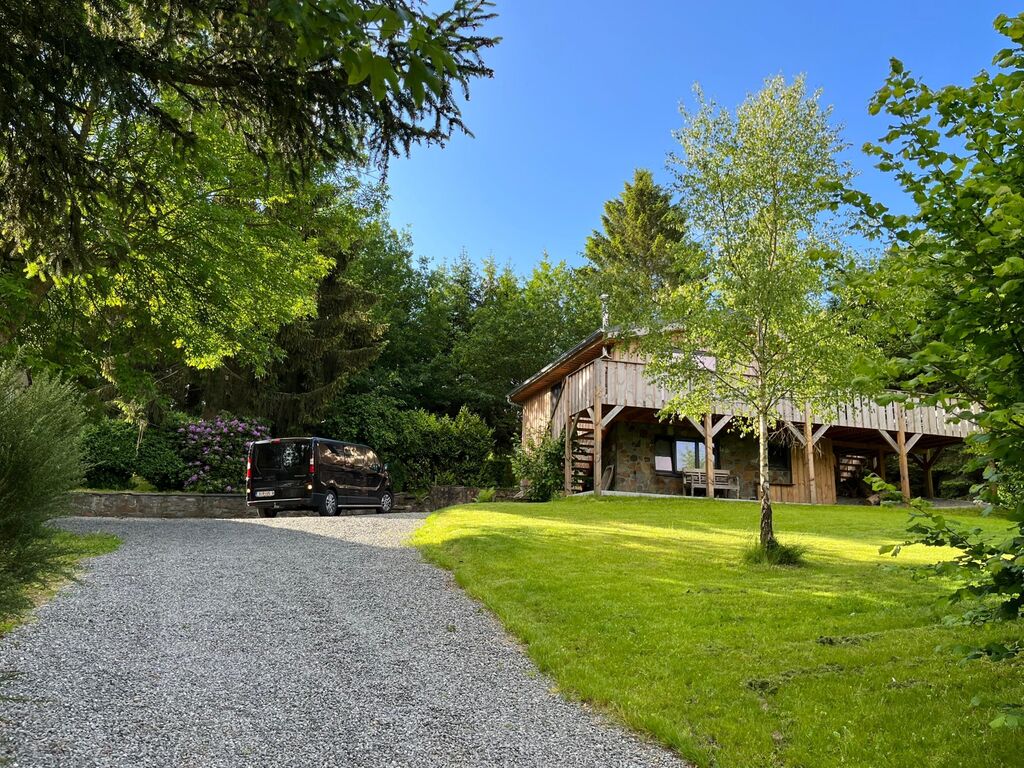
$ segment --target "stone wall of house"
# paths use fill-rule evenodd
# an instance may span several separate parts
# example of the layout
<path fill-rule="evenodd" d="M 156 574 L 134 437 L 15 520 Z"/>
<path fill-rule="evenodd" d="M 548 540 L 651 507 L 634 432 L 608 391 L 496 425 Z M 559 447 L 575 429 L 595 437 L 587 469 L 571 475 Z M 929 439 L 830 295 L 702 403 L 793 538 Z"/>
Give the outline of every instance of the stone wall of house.
<path fill-rule="evenodd" d="M 79 491 L 71 494 L 68 514 L 75 516 L 98 517 L 181 518 L 236 518 L 257 517 L 256 509 L 246 506 L 243 495 L 237 494 L 207 494 Z M 462 486 L 436 486 L 425 494 L 396 493 L 396 511 L 432 512 L 446 507 L 474 501 L 481 489 Z M 519 492 L 518 488 L 496 490 L 495 500 L 501 501 L 514 500 Z M 279 510 L 279 516 L 308 515 L 308 510 Z M 343 509 L 340 514 L 360 514 L 371 510 Z"/>
<path fill-rule="evenodd" d="M 615 424 L 605 442 L 606 447 L 603 459 L 606 465 L 615 464 L 613 490 L 644 493 L 685 494 L 684 478 L 656 473 L 654 467 L 655 440 L 662 437 L 673 438 L 702 439 L 696 431 L 687 426 L 621 422 Z M 758 485 L 758 455 L 756 441 L 749 437 L 743 437 L 727 428 L 716 437 L 722 467 L 740 478 L 739 498 L 756 498 Z"/>

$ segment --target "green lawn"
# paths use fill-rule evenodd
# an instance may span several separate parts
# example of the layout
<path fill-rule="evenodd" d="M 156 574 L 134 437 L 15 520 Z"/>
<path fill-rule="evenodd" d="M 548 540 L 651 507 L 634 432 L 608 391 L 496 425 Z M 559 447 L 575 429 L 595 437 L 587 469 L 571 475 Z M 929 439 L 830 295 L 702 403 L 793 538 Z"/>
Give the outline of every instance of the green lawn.
<path fill-rule="evenodd" d="M 793 569 L 742 565 L 740 554 L 754 539 L 759 508 L 753 503 L 694 500 L 609 498 L 565 500 L 541 505 L 494 503 L 455 507 L 432 516 L 413 539 L 429 559 L 453 571 L 462 586 L 492 609 L 566 695 L 589 701 L 659 739 L 701 766 L 1024 766 L 1024 731 L 991 730 L 998 703 L 1024 700 L 1024 663 L 961 662 L 949 645 L 1021 637 L 1021 624 L 982 629 L 944 627 L 938 622 L 948 608 L 935 603 L 949 586 L 932 578 L 915 579 L 907 566 L 939 557 L 943 552 L 914 546 L 895 559 L 877 554 L 878 546 L 901 539 L 907 511 L 889 508 L 776 505 L 776 528 L 782 542 L 806 545 L 809 566 Z M 1006 527 L 1006 521 L 974 518 L 995 531 Z"/>
<path fill-rule="evenodd" d="M 101 533 L 75 534 L 65 531 L 58 531 L 55 535 L 58 544 L 64 551 L 63 564 L 72 570 L 85 559 L 112 552 L 120 546 L 120 540 L 116 535 Z M 21 594 L 27 593 L 33 601 L 37 605 L 52 597 L 66 581 L 65 579 L 55 579 L 42 587 L 26 588 Z M 30 614 L 23 612 L 11 618 L 0 619 L 0 637 L 5 634 L 24 620 Z M 6 605 L 0 605 L 0 616 L 10 616 L 12 609 Z"/>

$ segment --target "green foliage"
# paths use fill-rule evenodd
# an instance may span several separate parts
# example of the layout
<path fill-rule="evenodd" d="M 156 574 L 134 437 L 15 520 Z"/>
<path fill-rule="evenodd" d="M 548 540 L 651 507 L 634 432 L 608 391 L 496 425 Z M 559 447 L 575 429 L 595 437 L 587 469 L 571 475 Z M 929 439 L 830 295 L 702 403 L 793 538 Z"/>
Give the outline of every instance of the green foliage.
<path fill-rule="evenodd" d="M 479 33 L 492 14 L 489 2 L 457 0 L 445 12 L 432 12 L 418 2 L 353 0 L 307 4 L 203 0 L 172 6 L 112 0 L 38 2 L 17 0 L 5 4 L 0 21 L 0 36 L 7 42 L 0 54 L 0 157 L 0 236 L 6 252 L 24 252 L 29 263 L 42 256 L 53 275 L 78 273 L 89 257 L 87 220 L 108 205 L 147 220 L 162 199 L 161 179 L 138 165 L 137 158 L 149 146 L 146 141 L 114 145 L 92 128 L 98 112 L 107 112 L 110 125 L 146 132 L 173 157 L 188 163 L 198 143 L 194 115 L 217 114 L 233 135 L 245 138 L 247 152 L 283 168 L 285 175 L 298 179 L 314 167 L 363 162 L 367 152 L 384 164 L 389 156 L 408 151 L 414 143 L 443 143 L 456 131 L 466 131 L 460 109 L 472 79 L 491 75 L 480 54 L 498 41 Z M 187 115 L 167 104 L 170 93 L 188 105 Z"/>
<path fill-rule="evenodd" d="M 993 58 L 998 73 L 980 72 L 968 85 L 931 88 L 913 76 L 897 59 L 892 61 L 890 75 L 871 103 L 872 112 L 886 111 L 894 123 L 880 145 L 867 146 L 881 170 L 891 172 L 917 206 L 912 213 L 896 214 L 862 194 L 848 192 L 847 199 L 861 207 L 867 232 L 890 239 L 891 247 L 862 296 L 879 311 L 882 323 L 899 315 L 890 308 L 907 300 L 916 310 L 906 331 L 908 354 L 893 358 L 873 373 L 880 379 L 896 380 L 905 390 L 925 392 L 924 402 L 940 405 L 978 424 L 982 432 L 969 438 L 976 470 L 984 467 L 983 481 L 976 490 L 989 506 L 1014 521 L 1014 527 L 995 540 L 975 529 L 952 523 L 941 513 L 915 503 L 910 542 L 954 547 L 959 555 L 938 570 L 946 574 L 960 573 L 964 581 L 953 600 L 971 600 L 974 607 L 965 615 L 972 621 L 1019 618 L 1024 601 L 1024 351 L 1020 319 L 1024 314 L 1024 260 L 1020 257 L 1024 211 L 1024 148 L 1015 138 L 1024 128 L 1024 15 L 996 18 L 995 26 L 1011 43 Z"/>
<path fill-rule="evenodd" d="M 488 503 L 494 501 L 496 494 L 496 490 L 493 488 L 482 488 L 478 493 L 475 500 L 476 503 Z"/>
<path fill-rule="evenodd" d="M 105 418 L 84 428 L 82 439 L 86 462 L 85 486 L 89 488 L 119 490 L 136 488 L 135 477 L 141 478 L 158 490 L 179 490 L 187 476 L 180 450 L 181 441 L 176 431 L 177 421 L 173 422 L 175 426 L 148 426 L 143 430 L 140 438 L 140 428 L 123 419 Z"/>
<path fill-rule="evenodd" d="M 424 264 L 414 265 L 409 244 L 391 233 L 352 263 L 351 278 L 379 299 L 368 312 L 373 321 L 387 325 L 381 357 L 365 372 L 354 377 L 345 395 L 393 398 L 409 408 L 421 408 L 435 413 L 454 415 L 465 405 L 493 427 L 500 454 L 508 453 L 518 434 L 518 412 L 506 399 L 508 392 L 537 370 L 593 332 L 600 322 L 600 305 L 588 271 L 543 259 L 528 276 L 520 277 L 509 268 L 500 269 L 491 261 L 479 268 L 464 255 L 452 263 L 433 268 Z"/>
<path fill-rule="evenodd" d="M 478 299 L 469 316 L 466 332 L 454 345 L 453 360 L 462 399 L 494 425 L 500 442 L 508 445 L 518 434 L 518 411 L 507 402 L 507 395 L 512 389 L 560 354 L 591 334 L 600 324 L 600 301 L 586 275 L 561 263 L 553 264 L 546 255 L 524 281 L 509 268 L 499 271 L 491 261 L 485 263 L 477 291 Z"/>
<path fill-rule="evenodd" d="M 24 590 L 67 572 L 62 560 L 63 550 L 46 521 L 67 512 L 68 492 L 83 482 L 84 458 L 80 437 L 85 418 L 80 396 L 71 386 L 47 375 L 36 376 L 29 383 L 24 373 L 13 362 L 0 363 L 0 619 L 30 605 Z"/>
<path fill-rule="evenodd" d="M 896 123 L 880 144 L 865 148 L 879 158 L 878 167 L 893 174 L 918 207 L 914 213 L 898 215 L 854 191 L 846 197 L 861 206 L 867 231 L 891 239 L 891 251 L 878 267 L 872 299 L 884 308 L 906 293 L 921 308 L 910 330 L 911 354 L 891 361 L 881 374 L 899 380 L 906 389 L 928 393 L 927 401 L 944 405 L 981 425 L 983 434 L 971 439 L 982 455 L 978 465 L 993 461 L 995 474 L 1024 469 L 1024 355 L 1018 319 L 1024 312 L 1024 262 L 1019 255 L 1022 235 L 1017 223 L 1024 214 L 1022 148 L 1004 137 L 1020 134 L 1024 119 L 1018 106 L 1024 98 L 1024 16 L 997 18 L 995 27 L 1013 43 L 994 58 L 998 74 L 980 73 L 968 86 L 927 87 L 894 59 L 889 78 L 873 99 L 872 111 L 886 111 Z M 1024 497 L 1013 500 L 1015 512 L 1024 518 Z M 981 406 L 979 414 L 970 412 L 975 402 Z"/>
<path fill-rule="evenodd" d="M 170 424 L 159 426 L 150 426 L 145 429 L 135 460 L 134 467 L 135 473 L 160 491 L 180 490 L 188 476 L 186 464 L 181 454 L 181 439 L 176 430 L 177 420 Z"/>
<path fill-rule="evenodd" d="M 96 116 L 96 130 L 111 134 L 103 144 L 141 145 L 134 156 L 139 174 L 156 180 L 161 194 L 148 217 L 109 205 L 96 209 L 83 225 L 82 246 L 89 248 L 87 270 L 49 275 L 47 262 L 37 260 L 32 271 L 8 261 L 0 276 L 24 292 L 42 284 L 46 299 L 12 332 L 12 339 L 40 359 L 74 371 L 88 389 L 112 388 L 105 399 L 122 401 L 126 414 L 144 408 L 160 398 L 157 380 L 176 382 L 166 374 L 187 367 L 209 369 L 228 359 L 260 371 L 281 352 L 277 337 L 280 326 L 315 313 L 317 285 L 331 270 L 333 254 L 317 236 L 327 226 L 343 226 L 348 213 L 343 192 L 324 181 L 325 168 L 311 181 L 297 186 L 280 168 L 269 168 L 246 148 L 244 138 L 225 128 L 221 115 L 210 114 L 194 117 L 195 147 L 184 163 L 145 126 L 120 125 L 109 115 Z"/>
<path fill-rule="evenodd" d="M 532 501 L 545 502 L 552 500 L 564 486 L 564 436 L 556 438 L 546 433 L 538 437 L 532 438 L 526 446 L 517 446 L 512 456 L 512 466 L 516 478 L 524 486 L 525 498 Z"/>
<path fill-rule="evenodd" d="M 768 547 L 755 543 L 744 549 L 741 555 L 742 562 L 748 565 L 761 565 L 787 567 L 796 567 L 806 565 L 806 547 L 801 545 L 791 545 L 783 544 L 776 542 Z"/>
<path fill-rule="evenodd" d="M 136 472 L 137 449 L 139 438 L 139 431 L 137 427 L 122 419 L 105 418 L 95 424 L 89 426 L 83 431 L 82 442 L 86 464 L 85 477 L 86 486 L 90 488 L 103 489 L 125 489 L 129 487 L 132 476 Z"/>
<path fill-rule="evenodd" d="M 808 94 L 802 77 L 790 84 L 775 76 L 731 114 L 697 92 L 698 108 L 693 113 L 683 109 L 684 127 L 676 133 L 683 154 L 670 157 L 680 198 L 680 214 L 692 229 L 693 246 L 680 246 L 680 254 L 696 248 L 702 256 L 690 273 L 704 278 L 654 283 L 650 300 L 638 303 L 633 320 L 643 332 L 635 341 L 650 356 L 649 373 L 673 395 L 661 415 L 698 417 L 712 411 L 715 400 L 728 400 L 744 426 L 755 431 L 760 445 L 761 543 L 768 548 L 774 539 L 766 444 L 785 398 L 827 409 L 846 399 L 851 377 L 851 362 L 866 345 L 847 326 L 843 317 L 824 306 L 839 261 L 835 227 L 842 221 L 828 216 L 836 189 L 851 177 L 849 168 L 837 158 L 844 146 L 817 94 Z"/>
<path fill-rule="evenodd" d="M 355 262 L 376 257 L 376 250 L 389 247 L 389 237 L 394 234 L 387 223 L 382 188 L 364 189 L 351 179 L 344 188 L 323 187 L 317 194 L 323 200 L 314 207 L 314 215 L 301 223 L 301 238 L 316 241 L 319 253 L 332 261 L 330 271 L 317 286 L 315 313 L 292 320 L 278 329 L 274 345 L 279 354 L 262 368 L 237 357 L 225 361 L 217 369 L 193 373 L 192 380 L 208 409 L 227 409 L 260 414 L 272 424 L 278 435 L 302 434 L 322 419 L 326 408 L 348 382 L 350 377 L 371 363 L 379 355 L 385 325 L 370 314 L 377 293 L 372 286 L 359 284 L 349 272 Z"/>
<path fill-rule="evenodd" d="M 1024 548 L 1024 541 L 1015 527 L 998 536 L 993 536 L 990 528 L 965 525 L 952 519 L 923 499 L 915 498 L 908 501 L 911 509 L 908 539 L 901 544 L 883 546 L 879 551 L 897 556 L 904 547 L 917 544 L 933 547 L 950 547 L 958 552 L 951 561 L 943 561 L 927 567 L 937 576 L 958 578 L 960 585 L 949 597 L 950 603 L 970 602 L 970 607 L 961 615 L 950 619 L 978 625 L 993 620 L 1014 620 L 1020 617 L 1024 608 L 1024 557 L 1019 555 Z M 872 475 L 866 479 L 875 491 L 881 493 L 887 502 L 894 503 L 901 497 L 897 488 Z"/>
<path fill-rule="evenodd" d="M 345 396 L 336 401 L 327 420 L 323 423 L 323 436 L 367 444 L 373 448 L 387 464 L 397 490 L 422 490 L 431 486 L 449 484 L 473 486 L 493 485 L 497 482 L 487 461 L 494 448 L 493 430 L 479 417 L 463 407 L 454 418 L 444 415 L 440 416 L 420 409 L 405 409 L 398 400 L 371 392 L 365 395 Z"/>
<path fill-rule="evenodd" d="M 601 290 L 608 294 L 610 299 L 609 312 L 614 324 L 628 328 L 639 326 L 645 319 L 643 309 L 657 293 L 706 277 L 704 256 L 691 239 L 684 211 L 673 200 L 671 191 L 655 183 L 649 170 L 637 169 L 632 183 L 626 183 L 620 197 L 605 203 L 601 231 L 596 230 L 587 238 L 585 255 L 597 270 L 596 281 Z"/>
<path fill-rule="evenodd" d="M 187 477 L 183 484 L 185 490 L 206 493 L 240 493 L 244 488 L 246 464 L 249 448 L 254 441 L 268 438 L 270 434 L 265 424 L 260 421 L 234 417 L 226 412 L 212 418 L 191 420 L 178 428 L 181 460 L 185 463 Z"/>

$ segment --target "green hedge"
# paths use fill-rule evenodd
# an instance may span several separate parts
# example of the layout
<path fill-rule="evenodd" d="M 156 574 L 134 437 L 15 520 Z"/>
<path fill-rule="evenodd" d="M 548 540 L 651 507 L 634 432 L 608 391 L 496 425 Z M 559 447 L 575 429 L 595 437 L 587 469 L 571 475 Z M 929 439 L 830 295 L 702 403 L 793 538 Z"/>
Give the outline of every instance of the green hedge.
<path fill-rule="evenodd" d="M 342 397 L 333 405 L 331 415 L 324 421 L 322 436 L 366 444 L 372 447 L 388 465 L 396 490 L 422 490 L 434 485 L 490 486 L 503 484 L 508 474 L 508 461 L 495 456 L 493 430 L 477 415 L 464 408 L 454 417 L 438 415 L 419 409 L 404 409 L 402 404 L 386 396 L 371 394 Z"/>
<path fill-rule="evenodd" d="M 149 425 L 142 433 L 141 443 L 137 427 L 121 420 L 105 419 L 86 428 L 83 439 L 87 460 L 86 487 L 117 490 L 131 487 L 134 475 L 144 479 L 160 490 L 186 490 L 202 492 L 238 491 L 242 485 L 246 454 L 250 441 L 270 436 L 266 426 L 257 420 L 247 420 L 224 414 L 208 419 L 189 418 L 176 413 L 163 425 Z M 368 395 L 348 398 L 335 404 L 332 415 L 317 430 L 320 436 L 363 443 L 372 446 L 387 464 L 397 490 L 422 490 L 434 485 L 506 486 L 511 483 L 510 457 L 495 455 L 493 431 L 479 416 L 463 408 L 455 417 L 405 408 L 386 397 Z"/>
<path fill-rule="evenodd" d="M 85 479 L 87 487 L 103 489 L 125 489 L 131 485 L 131 478 L 136 472 L 137 447 L 139 433 L 136 427 L 122 420 L 105 419 L 85 428 L 82 437 L 86 466 Z"/>

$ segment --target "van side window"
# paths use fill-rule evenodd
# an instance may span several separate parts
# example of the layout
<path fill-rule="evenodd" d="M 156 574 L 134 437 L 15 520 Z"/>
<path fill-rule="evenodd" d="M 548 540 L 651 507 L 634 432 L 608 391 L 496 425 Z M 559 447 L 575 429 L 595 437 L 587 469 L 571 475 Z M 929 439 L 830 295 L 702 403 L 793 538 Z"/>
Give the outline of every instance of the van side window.
<path fill-rule="evenodd" d="M 360 469 L 365 469 L 369 467 L 369 458 L 370 452 L 367 448 L 359 446 L 353 446 L 353 450 L 355 466 Z"/>
<path fill-rule="evenodd" d="M 367 465 L 370 470 L 375 472 L 381 470 L 381 463 L 377 455 L 370 449 L 367 453 Z"/>

